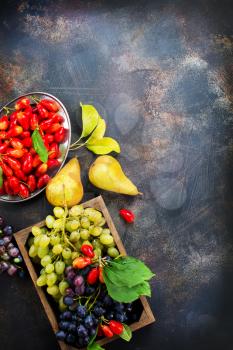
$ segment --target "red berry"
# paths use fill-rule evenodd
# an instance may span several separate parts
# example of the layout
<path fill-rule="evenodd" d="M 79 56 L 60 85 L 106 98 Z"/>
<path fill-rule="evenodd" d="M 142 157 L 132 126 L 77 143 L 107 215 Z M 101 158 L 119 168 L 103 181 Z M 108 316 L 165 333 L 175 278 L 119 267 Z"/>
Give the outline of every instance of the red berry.
<path fill-rule="evenodd" d="M 111 330 L 114 334 L 119 335 L 122 333 L 124 328 L 122 323 L 112 320 L 109 322 L 109 326 Z"/>
<path fill-rule="evenodd" d="M 82 244 L 81 250 L 83 254 L 91 258 L 93 258 L 95 254 L 94 255 L 93 248 L 91 245 L 84 244 L 83 246 Z"/>
<path fill-rule="evenodd" d="M 87 282 L 91 285 L 95 284 L 98 280 L 99 276 L 99 268 L 97 267 L 93 268 L 88 274 L 87 278 Z"/>
<path fill-rule="evenodd" d="M 102 330 L 105 336 L 109 338 L 113 337 L 114 334 L 113 333 L 109 326 L 105 325 L 102 325 Z"/>
<path fill-rule="evenodd" d="M 130 223 L 134 222 L 135 216 L 133 212 L 129 210 L 125 209 L 121 209 L 119 212 L 120 216 L 127 222 Z"/>

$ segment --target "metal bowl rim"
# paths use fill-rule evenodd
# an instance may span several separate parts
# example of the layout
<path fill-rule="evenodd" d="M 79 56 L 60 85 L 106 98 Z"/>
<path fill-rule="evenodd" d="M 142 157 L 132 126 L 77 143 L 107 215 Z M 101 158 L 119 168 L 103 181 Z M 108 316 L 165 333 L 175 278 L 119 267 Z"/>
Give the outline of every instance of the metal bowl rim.
<path fill-rule="evenodd" d="M 2 112 L 4 108 L 18 100 L 24 97 L 34 95 L 38 95 L 38 94 L 50 97 L 55 100 L 60 104 L 64 111 L 67 121 L 69 130 L 67 142 L 68 140 L 68 143 L 67 148 L 65 153 L 64 158 L 57 172 L 60 171 L 64 164 L 66 160 L 69 150 L 71 139 L 71 127 L 70 118 L 67 110 L 63 103 L 56 97 L 49 93 L 38 91 L 34 91 L 29 93 L 21 95 L 13 99 L 6 104 L 0 109 L 0 113 Z M 46 186 L 44 186 L 44 187 L 34 194 L 31 195 L 27 198 L 17 199 L 13 200 L 9 200 L 3 199 L 0 195 L 0 202 L 11 203 L 19 203 L 27 201 L 35 197 L 45 190 Z"/>

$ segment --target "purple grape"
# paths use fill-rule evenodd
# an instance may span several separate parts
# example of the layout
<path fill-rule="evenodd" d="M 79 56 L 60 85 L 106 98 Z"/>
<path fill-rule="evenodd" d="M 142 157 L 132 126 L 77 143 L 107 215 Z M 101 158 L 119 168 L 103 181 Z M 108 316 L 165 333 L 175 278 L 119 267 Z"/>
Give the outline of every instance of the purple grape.
<path fill-rule="evenodd" d="M 5 246 L 0 246 L 0 256 L 4 254 L 6 250 Z"/>
<path fill-rule="evenodd" d="M 79 296 L 84 294 L 85 290 L 85 285 L 83 284 L 79 286 L 77 286 L 75 287 L 75 291 L 76 295 L 80 295 Z"/>
<path fill-rule="evenodd" d="M 73 280 L 76 275 L 77 274 L 73 271 L 69 271 L 67 275 L 67 279 L 72 280 Z"/>
<path fill-rule="evenodd" d="M 71 271 L 74 271 L 73 267 L 71 266 L 67 266 L 69 267 L 66 267 L 65 271 L 65 275 L 69 275 L 67 274 Z"/>
<path fill-rule="evenodd" d="M 67 288 L 66 291 L 66 295 L 70 297 L 74 297 L 75 295 L 74 290 L 73 292 L 72 288 Z"/>
<path fill-rule="evenodd" d="M 10 266 L 7 271 L 7 273 L 11 276 L 12 276 L 17 272 L 17 268 L 13 265 L 10 265 Z"/>
<path fill-rule="evenodd" d="M 18 248 L 15 247 L 10 249 L 9 248 L 8 252 L 10 256 L 16 258 L 18 256 L 19 252 Z"/>
<path fill-rule="evenodd" d="M 8 250 L 14 248 L 14 244 L 13 243 L 9 243 L 7 246 L 7 248 Z"/>
<path fill-rule="evenodd" d="M 0 239 L 0 246 L 4 246 L 5 244 L 4 240 L 2 239 Z"/>
<path fill-rule="evenodd" d="M 84 278 L 81 276 L 77 275 L 74 279 L 74 281 L 73 282 L 76 287 L 77 287 L 81 286 L 84 282 Z"/>
<path fill-rule="evenodd" d="M 3 230 L 4 235 L 5 235 L 9 236 L 13 234 L 13 227 L 10 225 L 8 225 L 4 227 Z"/>
<path fill-rule="evenodd" d="M 63 303 L 68 306 L 71 306 L 74 302 L 73 298 L 69 296 L 65 296 L 63 299 Z"/>
<path fill-rule="evenodd" d="M 11 242 L 12 238 L 12 236 L 5 236 L 4 235 L 3 240 L 5 243 L 5 245 L 7 245 Z"/>
<path fill-rule="evenodd" d="M 9 264 L 7 262 L 3 261 L 1 261 L 0 264 L 0 272 L 4 272 L 5 271 L 9 268 Z"/>

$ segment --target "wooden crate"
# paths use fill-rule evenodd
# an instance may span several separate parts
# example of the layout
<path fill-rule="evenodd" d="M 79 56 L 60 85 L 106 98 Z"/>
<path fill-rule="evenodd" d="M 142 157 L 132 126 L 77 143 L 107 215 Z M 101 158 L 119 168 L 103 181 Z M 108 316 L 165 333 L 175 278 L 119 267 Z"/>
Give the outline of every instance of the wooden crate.
<path fill-rule="evenodd" d="M 55 315 L 52 308 L 49 303 L 47 299 L 46 294 L 42 288 L 37 286 L 36 281 L 38 277 L 31 260 L 28 254 L 28 250 L 26 246 L 26 242 L 31 232 L 32 225 L 14 234 L 16 240 L 19 248 L 23 257 L 38 294 L 43 305 L 46 313 L 54 332 L 58 332 L 58 323 Z M 110 215 L 104 202 L 102 197 L 100 196 L 95 198 L 84 203 L 83 204 L 84 207 L 92 207 L 102 212 L 108 226 L 114 238 L 116 245 L 118 249 L 122 255 L 126 255 L 126 251 L 121 240 Z M 134 331 L 139 329 L 156 321 L 155 319 L 148 302 L 146 298 L 143 295 L 140 299 L 142 304 L 143 310 L 139 321 L 134 323 L 129 326 Z M 78 349 L 64 343 L 60 341 L 59 343 L 61 350 L 76 350 Z M 113 340 L 118 338 L 118 336 L 115 336 L 111 338 L 104 338 L 98 341 L 99 345 L 103 345 Z M 41 227 L 45 225 L 45 221 L 43 221 L 34 224 Z"/>

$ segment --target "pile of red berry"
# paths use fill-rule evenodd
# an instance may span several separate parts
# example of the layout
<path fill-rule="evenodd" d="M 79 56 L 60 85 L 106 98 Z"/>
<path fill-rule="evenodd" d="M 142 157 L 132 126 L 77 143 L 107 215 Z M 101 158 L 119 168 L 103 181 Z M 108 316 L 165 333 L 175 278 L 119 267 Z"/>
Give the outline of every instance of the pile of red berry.
<path fill-rule="evenodd" d="M 0 170 L 3 177 L 2 185 L 0 189 L 0 195 L 6 194 L 13 196 L 17 195 L 23 198 L 28 198 L 32 192 L 45 186 L 48 182 L 50 178 L 48 173 L 49 169 L 60 166 L 59 159 L 60 155 L 59 145 L 65 141 L 67 136 L 67 130 L 63 127 L 64 118 L 59 114 L 60 106 L 55 100 L 45 99 L 38 100 L 32 97 L 31 99 L 24 97 L 16 102 L 14 109 L 5 108 L 7 113 L 0 118 Z M 32 135 L 35 130 L 38 130 L 48 155 L 48 160 L 43 162 L 40 156 L 36 151 L 32 139 Z"/>

